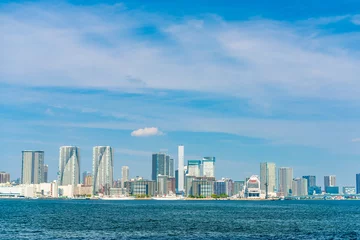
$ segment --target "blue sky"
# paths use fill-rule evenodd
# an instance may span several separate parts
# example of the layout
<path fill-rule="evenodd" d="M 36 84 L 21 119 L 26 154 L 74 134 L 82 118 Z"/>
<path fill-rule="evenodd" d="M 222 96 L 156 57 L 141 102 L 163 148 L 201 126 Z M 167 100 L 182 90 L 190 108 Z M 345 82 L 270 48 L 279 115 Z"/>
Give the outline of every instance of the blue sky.
<path fill-rule="evenodd" d="M 51 178 L 56 178 L 59 148 L 63 145 L 78 145 L 81 149 L 81 170 L 91 170 L 92 147 L 96 145 L 109 145 L 115 148 L 115 178 L 119 178 L 121 165 L 130 165 L 130 174 L 151 177 L 151 153 L 165 149 L 176 158 L 177 144 L 184 144 L 186 159 L 195 159 L 210 155 L 217 157 L 216 177 L 230 177 L 238 181 L 259 172 L 259 162 L 272 161 L 279 166 L 294 167 L 294 176 L 317 175 L 319 185 L 323 185 L 323 175 L 336 174 L 339 185 L 355 185 L 355 173 L 360 173 L 360 48 L 360 4 L 356 1 L 294 1 L 279 1 L 271 4 L 267 1 L 184 1 L 175 4 L 171 1 L 113 1 L 99 3 L 94 1 L 26 1 L 2 1 L 0 8 L 1 51 L 0 56 L 0 143 L 3 149 L 0 161 L 0 170 L 9 171 L 14 178 L 20 176 L 21 151 L 27 149 L 44 150 Z M 152 127 L 157 129 L 148 132 L 149 136 L 131 136 L 132 131 Z"/>

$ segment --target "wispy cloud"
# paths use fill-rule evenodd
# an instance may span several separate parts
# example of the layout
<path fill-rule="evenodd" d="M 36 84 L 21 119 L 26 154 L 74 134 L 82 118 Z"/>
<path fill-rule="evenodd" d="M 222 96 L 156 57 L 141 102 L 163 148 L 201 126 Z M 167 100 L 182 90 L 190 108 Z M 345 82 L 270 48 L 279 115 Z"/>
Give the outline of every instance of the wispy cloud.
<path fill-rule="evenodd" d="M 360 138 L 355 138 L 350 141 L 352 142 L 360 142 Z"/>
<path fill-rule="evenodd" d="M 142 128 L 135 130 L 132 133 L 131 131 L 131 136 L 136 137 L 146 137 L 150 136 L 163 135 L 163 131 L 162 133 L 158 128 L 154 127 L 148 127 L 150 128 L 145 127 L 147 128 Z"/>

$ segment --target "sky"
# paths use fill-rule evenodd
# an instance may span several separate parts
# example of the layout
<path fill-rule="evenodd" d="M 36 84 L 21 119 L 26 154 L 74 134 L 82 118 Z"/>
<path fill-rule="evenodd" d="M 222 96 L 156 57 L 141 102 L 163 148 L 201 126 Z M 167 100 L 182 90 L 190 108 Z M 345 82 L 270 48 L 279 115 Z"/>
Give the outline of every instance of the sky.
<path fill-rule="evenodd" d="M 177 160 L 177 145 L 185 145 L 185 160 L 200 159 L 205 156 L 216 156 L 216 178 L 229 177 L 235 180 L 242 180 L 251 175 L 259 173 L 259 162 L 275 162 L 278 167 L 294 167 L 294 177 L 317 175 L 317 185 L 323 186 L 323 175 L 336 175 L 338 186 L 355 186 L 355 174 L 360 172 L 360 5 L 356 0 L 333 1 L 266 1 L 159 1 L 91 1 L 1 1 L 0 6 L 0 143 L 1 149 L 0 170 L 9 172 L 13 180 L 21 175 L 21 150 L 45 150 L 45 163 L 49 165 L 49 179 L 56 179 L 60 146 L 75 145 L 81 148 L 81 171 L 92 170 L 92 146 L 107 145 L 114 147 L 114 179 L 121 178 L 121 165 L 130 166 L 130 176 L 151 177 L 151 153 L 166 151 Z"/>

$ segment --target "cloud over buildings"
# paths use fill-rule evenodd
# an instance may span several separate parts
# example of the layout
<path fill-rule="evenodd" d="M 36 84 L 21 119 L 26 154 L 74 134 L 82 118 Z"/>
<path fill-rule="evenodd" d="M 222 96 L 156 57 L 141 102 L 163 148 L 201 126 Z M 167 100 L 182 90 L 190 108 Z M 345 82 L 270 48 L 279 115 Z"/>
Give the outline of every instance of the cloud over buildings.
<path fill-rule="evenodd" d="M 136 137 L 146 137 L 150 136 L 163 135 L 163 134 L 158 128 L 154 127 L 148 127 L 150 128 L 144 127 L 146 128 L 141 128 L 133 131 L 132 133 L 131 131 L 131 136 Z"/>

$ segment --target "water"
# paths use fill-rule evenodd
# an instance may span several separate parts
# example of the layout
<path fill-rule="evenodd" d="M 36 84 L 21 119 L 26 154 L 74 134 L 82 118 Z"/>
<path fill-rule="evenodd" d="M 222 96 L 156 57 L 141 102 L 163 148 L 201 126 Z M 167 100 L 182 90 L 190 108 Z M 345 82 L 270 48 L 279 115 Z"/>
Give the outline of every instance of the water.
<path fill-rule="evenodd" d="M 360 239 L 360 201 L 145 201 L 100 201 L 72 200 L 0 200 L 0 239 L 142 239 Z"/>

